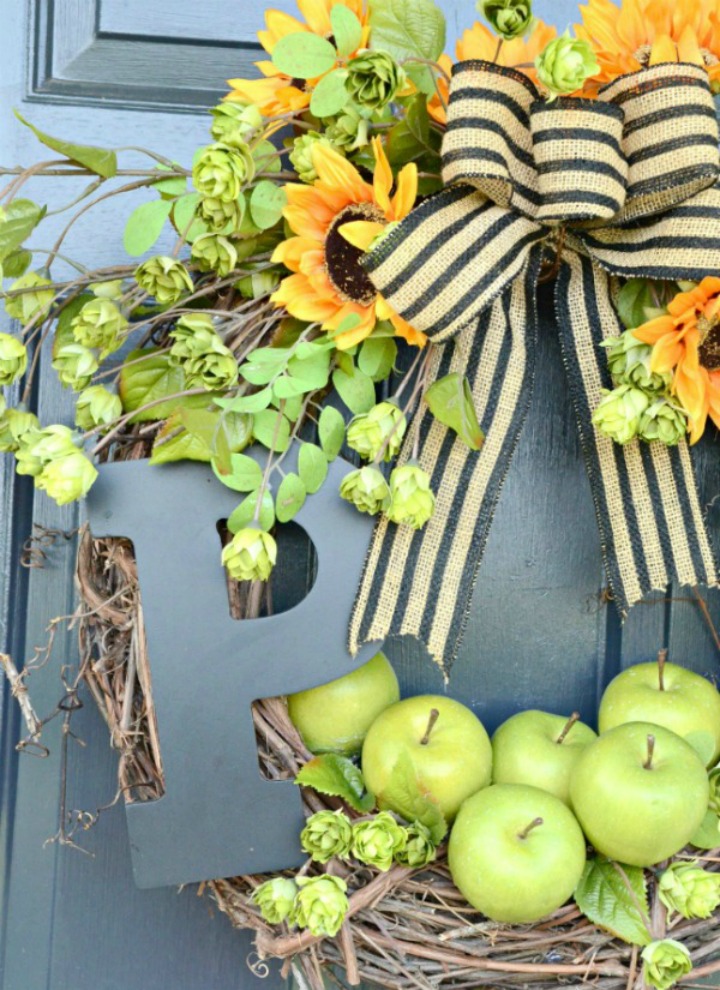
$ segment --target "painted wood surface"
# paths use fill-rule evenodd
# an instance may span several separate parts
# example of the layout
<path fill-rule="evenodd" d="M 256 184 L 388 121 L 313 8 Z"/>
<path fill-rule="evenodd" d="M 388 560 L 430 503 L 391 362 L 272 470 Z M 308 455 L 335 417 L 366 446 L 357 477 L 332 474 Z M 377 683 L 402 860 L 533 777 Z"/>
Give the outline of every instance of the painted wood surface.
<path fill-rule="evenodd" d="M 651 657 L 666 643 L 673 658 L 702 672 L 717 673 L 718 659 L 706 623 L 687 588 L 635 608 L 623 629 L 600 595 L 604 584 L 594 515 L 554 329 L 550 294 L 546 294 L 535 390 L 529 419 L 506 483 L 478 581 L 466 641 L 447 690 L 473 706 L 491 727 L 512 711 L 531 706 L 566 712 L 576 702 L 590 718 L 605 680 L 625 665 Z M 138 891 L 132 883 L 124 813 L 116 806 L 82 839 L 93 858 L 44 842 L 57 831 L 59 722 L 49 729 L 50 760 L 18 759 L 13 748 L 20 730 L 14 703 L 2 695 L 0 786 L 0 866 L 3 890 L 0 935 L 1 990 L 166 990 L 248 990 L 281 987 L 277 973 L 260 983 L 246 967 L 251 944 L 191 890 Z M 116 146 L 146 143 L 184 162 L 206 138 L 207 117 L 196 108 L 222 92 L 225 75 L 243 73 L 256 54 L 247 46 L 265 6 L 290 7 L 290 0 L 275 3 L 112 0 L 29 0 L 6 5 L 0 65 L 0 161 L 26 164 L 38 158 L 41 148 L 9 117 L 8 108 L 17 105 L 42 129 L 78 140 Z M 22 659 L 45 641 L 48 622 L 73 610 L 73 548 L 61 539 L 41 570 L 24 571 L 17 561 L 32 523 L 68 531 L 78 523 L 74 510 L 60 510 L 14 475 L 7 457 L 0 460 L 0 646 Z M 79 713 L 74 726 L 87 745 L 71 747 L 70 806 L 90 810 L 114 797 L 116 764 L 102 720 L 90 706 Z M 120 255 L 119 217 L 111 202 L 78 226 L 67 252 L 100 265 Z M 446 690 L 439 673 L 413 643 L 397 642 L 389 646 L 406 694 Z M 58 637 L 52 663 L 32 680 L 34 700 L 42 715 L 51 711 L 59 698 L 58 667 L 77 656 L 72 636 Z M 68 420 L 68 401 L 45 366 L 36 402 L 43 422 Z M 707 504 L 720 492 L 717 440 L 710 438 L 702 450 L 702 490 Z M 445 0 L 450 46 L 475 15 L 471 0 Z M 536 0 L 536 13 L 564 29 L 576 14 L 573 0 Z M 28 192 L 40 200 L 72 199 L 72 193 L 49 182 L 32 186 Z M 714 620 L 720 624 L 720 595 L 707 595 Z M 52 231 L 44 226 L 37 248 L 49 248 Z M 720 504 L 710 509 L 715 524 L 720 526 Z"/>

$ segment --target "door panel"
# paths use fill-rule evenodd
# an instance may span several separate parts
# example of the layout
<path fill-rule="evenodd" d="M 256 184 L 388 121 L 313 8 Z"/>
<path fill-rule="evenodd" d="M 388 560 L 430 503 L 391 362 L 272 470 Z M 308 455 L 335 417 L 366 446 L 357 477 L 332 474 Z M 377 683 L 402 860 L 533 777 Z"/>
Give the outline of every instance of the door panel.
<path fill-rule="evenodd" d="M 706 673 L 718 671 L 718 654 L 701 611 L 686 588 L 637 607 L 623 627 L 599 594 L 603 584 L 599 540 L 553 322 L 551 295 L 545 291 L 535 391 L 527 424 L 508 476 L 477 583 L 466 639 L 447 691 L 474 706 L 490 727 L 518 708 L 533 706 L 562 711 L 576 703 L 590 719 L 603 683 L 621 667 L 652 656 L 665 642 L 674 658 Z M 132 883 L 124 816 L 120 806 L 111 810 L 80 840 L 94 857 L 44 842 L 58 830 L 60 720 L 47 728 L 50 759 L 18 758 L 13 747 L 21 732 L 16 707 L 1 680 L 2 704 L 0 783 L 0 849 L 3 889 L 0 949 L 1 990 L 166 990 L 229 990 L 280 987 L 277 972 L 260 984 L 246 966 L 251 943 L 191 891 L 138 891 Z M 252 38 L 268 5 L 292 12 L 295 0 L 232 3 L 188 0 L 28 0 L 27 6 L 14 2 L 4 22 L 0 161 L 30 163 L 43 153 L 27 131 L 9 123 L 8 107 L 17 105 L 37 126 L 66 138 L 115 146 L 146 144 L 184 162 L 207 137 L 207 108 L 222 94 L 225 77 L 247 74 L 260 52 Z M 74 510 L 60 509 L 13 475 L 10 460 L 0 457 L 0 646 L 20 660 L 46 641 L 50 620 L 73 611 L 73 545 L 59 538 L 40 571 L 19 567 L 20 549 L 34 522 L 50 529 L 71 531 L 79 522 Z M 92 811 L 115 794 L 116 761 L 99 715 L 88 705 L 72 725 L 88 746 L 70 745 L 69 807 Z M 122 253 L 118 216 L 111 201 L 77 228 L 66 249 L 68 254 L 106 264 Z M 439 672 L 415 643 L 399 640 L 389 645 L 406 694 L 446 690 Z M 59 634 L 51 663 L 32 678 L 33 699 L 41 716 L 53 711 L 60 693 L 58 668 L 77 657 L 73 637 Z M 68 403 L 49 368 L 42 369 L 38 408 L 44 422 L 67 417 Z M 720 492 L 718 444 L 710 439 L 703 450 L 702 485 L 707 504 Z M 449 23 L 448 51 L 476 14 L 468 0 L 444 0 Z M 536 0 L 536 14 L 563 27 L 576 18 L 573 0 Z M 69 182 L 29 188 L 29 195 L 51 203 L 70 200 Z M 720 595 L 706 595 L 715 622 L 720 624 Z M 50 247 L 53 231 L 45 230 L 37 248 Z M 710 510 L 720 525 L 720 503 Z"/>

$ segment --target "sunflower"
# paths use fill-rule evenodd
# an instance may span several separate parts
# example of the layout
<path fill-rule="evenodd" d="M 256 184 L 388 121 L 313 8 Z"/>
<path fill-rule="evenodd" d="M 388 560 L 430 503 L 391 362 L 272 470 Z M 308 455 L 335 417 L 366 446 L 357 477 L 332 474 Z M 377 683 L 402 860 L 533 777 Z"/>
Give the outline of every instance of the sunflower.
<path fill-rule="evenodd" d="M 720 429 L 720 277 L 706 277 L 693 290 L 679 293 L 668 305 L 666 314 L 649 321 L 633 331 L 634 335 L 646 344 L 652 345 L 651 371 L 659 373 L 673 372 L 672 390 L 689 416 L 691 442 L 695 443 L 704 431 L 708 416 Z"/>
<path fill-rule="evenodd" d="M 421 347 L 426 338 L 397 315 L 378 293 L 359 263 L 361 256 L 389 223 L 403 219 L 413 207 L 417 193 L 417 169 L 414 163 L 406 165 L 399 174 L 392 199 L 393 175 L 380 139 L 374 138 L 372 144 L 376 162 L 372 185 L 365 181 L 353 165 L 329 147 L 317 143 L 313 149 L 313 163 L 319 178 L 312 185 L 294 184 L 287 186 L 288 203 L 283 213 L 294 235 L 276 247 L 272 260 L 283 264 L 294 273 L 285 278 L 271 298 L 276 305 L 285 307 L 291 315 L 303 321 L 320 323 L 323 329 L 335 332 L 345 321 L 353 325 L 337 335 L 338 348 L 348 348 L 370 335 L 378 321 L 390 320 L 398 335 Z"/>
<path fill-rule="evenodd" d="M 612 0 L 588 0 L 587 6 L 581 9 L 583 24 L 575 27 L 577 37 L 590 42 L 596 53 L 602 72 L 592 80 L 595 86 L 603 85 L 622 75 L 662 62 L 687 62 L 707 67 L 711 81 L 720 81 L 720 0 L 622 0 L 620 10 Z"/>
<path fill-rule="evenodd" d="M 557 35 L 556 28 L 537 19 L 527 38 L 519 37 L 502 43 L 496 59 L 499 38 L 490 29 L 478 21 L 463 33 L 456 46 L 456 54 L 458 61 L 471 60 L 483 60 L 507 67 L 515 67 L 537 83 L 537 76 L 533 61 Z"/>
<path fill-rule="evenodd" d="M 309 106 L 312 90 L 318 80 L 293 79 L 277 70 L 271 60 L 255 63 L 265 78 L 261 79 L 229 79 L 228 84 L 233 90 L 224 98 L 230 101 L 255 104 L 266 117 L 303 110 Z M 308 32 L 332 40 L 332 29 L 330 13 L 333 6 L 343 5 L 356 15 L 363 28 L 362 36 L 358 48 L 367 47 L 370 29 L 368 21 L 369 14 L 364 8 L 364 0 L 296 0 L 305 22 L 279 10 L 267 10 L 265 17 L 267 30 L 257 32 L 259 40 L 266 52 L 271 56 L 277 42 L 285 36 L 298 32 Z"/>

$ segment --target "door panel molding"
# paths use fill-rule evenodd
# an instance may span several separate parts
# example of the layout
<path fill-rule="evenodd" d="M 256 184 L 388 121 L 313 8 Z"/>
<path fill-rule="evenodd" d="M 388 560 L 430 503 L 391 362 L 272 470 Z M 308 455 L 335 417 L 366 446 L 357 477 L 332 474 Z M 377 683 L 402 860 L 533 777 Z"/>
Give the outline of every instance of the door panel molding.
<path fill-rule="evenodd" d="M 31 0 L 31 40 L 26 100 L 33 102 L 54 103 L 174 112 L 193 112 L 214 105 L 226 92 L 217 85 L 223 78 L 252 76 L 256 71 L 252 64 L 264 55 L 253 33 L 260 24 L 250 29 L 238 10 L 236 30 L 230 34 L 228 14 L 214 18 L 213 11 L 219 0 L 204 3 L 202 24 L 195 17 L 185 26 L 182 10 L 172 13 L 168 2 L 145 3 L 145 15 L 136 22 L 123 11 L 123 0 Z M 125 30 L 116 30 L 121 15 Z"/>

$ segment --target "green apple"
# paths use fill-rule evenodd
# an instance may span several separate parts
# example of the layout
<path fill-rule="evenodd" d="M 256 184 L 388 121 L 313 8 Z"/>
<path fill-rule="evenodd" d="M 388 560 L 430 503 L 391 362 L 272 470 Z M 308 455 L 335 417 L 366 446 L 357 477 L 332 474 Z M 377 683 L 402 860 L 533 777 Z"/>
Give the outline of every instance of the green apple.
<path fill-rule="evenodd" d="M 661 651 L 658 661 L 634 665 L 616 676 L 609 684 L 601 700 L 598 717 L 600 734 L 625 722 L 642 721 L 658 724 L 685 738 L 696 750 L 707 767 L 714 764 L 720 754 L 720 695 L 712 683 L 698 674 L 674 664 L 665 662 L 665 651 Z"/>
<path fill-rule="evenodd" d="M 466 798 L 489 784 L 491 777 L 492 749 L 488 735 L 479 719 L 471 710 L 457 701 L 444 696 L 421 695 L 406 699 L 386 709 L 375 721 L 367 734 L 362 751 L 362 769 L 367 788 L 377 796 L 379 806 L 402 813 L 403 799 L 393 792 L 392 772 L 399 760 L 408 760 L 415 772 L 419 787 L 438 803 L 446 819 L 451 821 Z"/>
<path fill-rule="evenodd" d="M 499 784 L 528 784 L 553 794 L 567 804 L 570 774 L 577 759 L 586 747 L 598 737 L 591 728 L 579 721 L 579 714 L 575 713 L 569 718 L 537 710 L 527 710 L 513 715 L 498 728 L 492 738 L 493 760 L 493 782 Z"/>
<path fill-rule="evenodd" d="M 335 752 L 347 756 L 359 755 L 367 730 L 381 712 L 399 700 L 400 694 L 397 677 L 390 663 L 383 653 L 379 652 L 368 662 L 349 674 L 323 685 L 287 696 L 288 712 L 291 720 L 300 733 L 308 749 L 313 753 Z"/>
<path fill-rule="evenodd" d="M 708 806 L 709 788 L 707 772 L 695 750 L 684 739 L 667 729 L 648 722 L 630 722 L 604 733 L 581 754 L 572 772 L 570 784 L 570 803 L 588 839 L 599 852 L 610 858 L 627 864 L 645 867 L 656 864 L 674 855 L 688 843 L 703 821 Z"/>
<path fill-rule="evenodd" d="M 525 784 L 494 784 L 467 799 L 461 807 L 450 836 L 448 851 L 449 866 L 454 883 L 471 905 L 494 921 L 514 924 L 535 922 L 556 910 L 572 895 L 584 870 L 586 859 L 586 843 L 580 826 L 569 808 L 554 795 Z"/>

